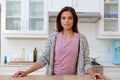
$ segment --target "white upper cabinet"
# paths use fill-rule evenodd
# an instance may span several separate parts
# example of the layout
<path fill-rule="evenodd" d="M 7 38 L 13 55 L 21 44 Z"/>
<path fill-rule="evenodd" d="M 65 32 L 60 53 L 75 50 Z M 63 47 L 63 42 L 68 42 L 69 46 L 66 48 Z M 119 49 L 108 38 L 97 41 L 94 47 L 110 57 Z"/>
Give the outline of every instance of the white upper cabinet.
<path fill-rule="evenodd" d="M 4 35 L 13 37 L 14 36 L 18 37 L 22 36 L 21 37 L 27 36 L 36 37 L 34 36 L 38 37 L 42 37 L 40 36 L 41 34 L 43 38 L 44 37 L 47 36 L 47 28 L 48 24 L 47 9 L 47 5 L 45 0 L 2 0 L 2 25 L 1 23 L 2 28 L 2 32 Z"/>
<path fill-rule="evenodd" d="M 73 6 L 76 10 L 78 12 L 100 12 L 100 5 L 99 7 L 100 0 L 91 0 L 93 1 L 89 0 L 73 0 L 74 2 Z"/>
<path fill-rule="evenodd" d="M 98 38 L 110 38 L 115 39 L 120 38 L 120 15 L 119 17 L 120 13 L 120 1 L 116 0 L 101 0 L 101 10 L 102 18 L 98 24 L 99 27 L 98 28 L 99 32 L 98 30 L 99 34 L 98 32 Z"/>
<path fill-rule="evenodd" d="M 64 6 L 72 6 L 72 0 L 48 0 L 48 11 L 56 11 L 54 12 L 58 11 L 57 12 L 61 10 Z"/>
<path fill-rule="evenodd" d="M 100 12 L 100 8 L 98 4 L 99 4 L 100 0 L 91 0 L 93 1 L 89 0 L 48 0 L 48 11 L 50 12 L 54 12 L 52 11 L 57 12 L 59 12 L 62 8 L 66 6 L 70 6 L 74 7 L 77 12 Z"/>

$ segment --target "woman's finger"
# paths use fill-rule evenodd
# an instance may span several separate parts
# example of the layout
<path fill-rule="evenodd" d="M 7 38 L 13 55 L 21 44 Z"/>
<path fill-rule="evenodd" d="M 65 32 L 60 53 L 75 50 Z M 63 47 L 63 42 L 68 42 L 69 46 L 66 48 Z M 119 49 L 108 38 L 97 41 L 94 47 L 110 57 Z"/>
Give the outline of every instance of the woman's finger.
<path fill-rule="evenodd" d="M 105 79 L 100 73 L 96 73 L 95 75 L 97 79 L 105 80 Z"/>
<path fill-rule="evenodd" d="M 21 75 L 21 71 L 18 72 L 13 75 L 14 79 L 15 77 L 19 77 Z"/>

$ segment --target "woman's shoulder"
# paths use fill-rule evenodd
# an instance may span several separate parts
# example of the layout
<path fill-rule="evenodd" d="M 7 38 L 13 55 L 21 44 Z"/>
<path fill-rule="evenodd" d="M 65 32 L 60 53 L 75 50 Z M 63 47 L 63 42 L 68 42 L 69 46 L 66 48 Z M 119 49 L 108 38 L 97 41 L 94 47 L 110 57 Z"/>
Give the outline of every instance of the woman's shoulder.
<path fill-rule="evenodd" d="M 80 33 L 79 32 L 80 37 L 80 41 L 84 41 L 82 42 L 87 41 L 87 39 L 85 35 Z"/>
<path fill-rule="evenodd" d="M 87 37 L 83 34 L 79 33 L 77 33 L 81 36 L 79 37 L 83 39 Z"/>
<path fill-rule="evenodd" d="M 55 31 L 51 33 L 50 36 L 54 36 L 58 33 Z"/>
<path fill-rule="evenodd" d="M 49 37 L 50 39 L 51 37 L 51 39 L 56 37 L 57 32 L 55 31 L 51 33 Z"/>

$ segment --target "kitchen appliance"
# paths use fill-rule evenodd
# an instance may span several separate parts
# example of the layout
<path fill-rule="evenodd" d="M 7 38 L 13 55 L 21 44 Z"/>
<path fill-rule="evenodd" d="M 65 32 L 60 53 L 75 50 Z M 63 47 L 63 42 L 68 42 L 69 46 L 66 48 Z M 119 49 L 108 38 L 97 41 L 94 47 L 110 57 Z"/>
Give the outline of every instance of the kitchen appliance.
<path fill-rule="evenodd" d="M 87 23 L 94 23 L 98 22 L 101 18 L 101 14 L 98 12 L 76 12 L 76 13 L 78 17 L 78 22 Z M 58 12 L 49 12 L 49 17 L 50 21 L 56 21 L 56 17 L 58 14 Z"/>
<path fill-rule="evenodd" d="M 120 65 L 120 40 L 116 40 L 114 41 L 113 42 L 113 64 Z"/>

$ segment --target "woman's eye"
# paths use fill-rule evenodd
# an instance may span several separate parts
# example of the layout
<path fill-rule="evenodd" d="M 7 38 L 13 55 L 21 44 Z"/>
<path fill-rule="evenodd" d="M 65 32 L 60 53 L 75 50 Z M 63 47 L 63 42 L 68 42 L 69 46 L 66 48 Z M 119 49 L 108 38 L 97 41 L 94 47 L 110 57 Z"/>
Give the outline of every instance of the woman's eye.
<path fill-rule="evenodd" d="M 69 17 L 70 20 L 74 18 L 70 17 Z"/>
<path fill-rule="evenodd" d="M 60 18 L 63 19 L 65 19 L 65 17 Z"/>
<path fill-rule="evenodd" d="M 67 20 L 72 20 L 74 18 L 70 17 L 61 17 L 62 20 L 69 19 Z"/>

